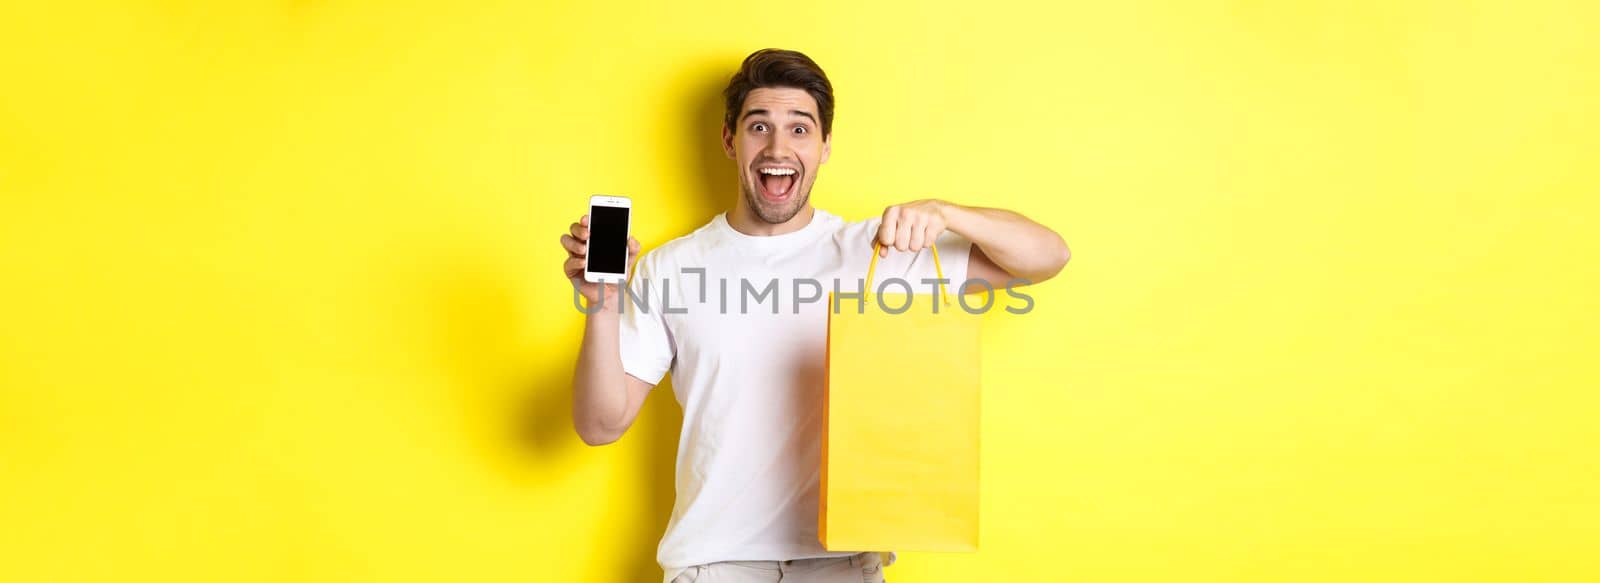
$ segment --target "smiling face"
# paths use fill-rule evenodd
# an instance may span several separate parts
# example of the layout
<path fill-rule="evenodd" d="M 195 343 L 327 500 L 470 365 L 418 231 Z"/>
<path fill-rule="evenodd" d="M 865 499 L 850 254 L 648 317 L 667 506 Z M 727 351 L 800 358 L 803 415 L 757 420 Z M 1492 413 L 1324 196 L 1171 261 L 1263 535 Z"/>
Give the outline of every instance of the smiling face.
<path fill-rule="evenodd" d="M 735 127 L 723 127 L 724 153 L 738 163 L 743 211 L 769 224 L 785 224 L 809 206 L 809 195 L 821 164 L 826 162 L 830 153 L 830 137 L 822 132 L 816 100 L 804 89 L 783 87 L 756 88 L 749 92 L 740 111 Z"/>

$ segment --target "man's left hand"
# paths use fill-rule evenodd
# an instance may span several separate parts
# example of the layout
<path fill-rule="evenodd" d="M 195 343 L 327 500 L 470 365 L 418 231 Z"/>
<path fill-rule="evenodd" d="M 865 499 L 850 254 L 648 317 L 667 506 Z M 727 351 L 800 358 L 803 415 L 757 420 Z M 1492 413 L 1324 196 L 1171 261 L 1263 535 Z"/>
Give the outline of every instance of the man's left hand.
<path fill-rule="evenodd" d="M 900 251 L 916 252 L 933 245 L 937 237 L 946 231 L 950 212 L 955 205 L 938 199 L 925 199 L 889 206 L 884 211 L 875 241 L 882 244 L 880 257 L 887 257 L 890 248 Z"/>

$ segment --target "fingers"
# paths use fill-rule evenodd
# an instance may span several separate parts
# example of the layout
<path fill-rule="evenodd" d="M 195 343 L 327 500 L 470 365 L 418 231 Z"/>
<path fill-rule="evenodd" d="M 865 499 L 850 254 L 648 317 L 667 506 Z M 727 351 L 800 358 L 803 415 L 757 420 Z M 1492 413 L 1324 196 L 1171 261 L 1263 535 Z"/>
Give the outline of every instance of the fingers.
<path fill-rule="evenodd" d="M 894 244 L 894 235 L 899 221 L 900 211 L 899 206 L 891 206 L 885 209 L 875 240 L 881 247 L 879 251 L 879 257 L 887 257 L 889 250 Z"/>
<path fill-rule="evenodd" d="M 887 257 L 890 248 L 900 251 L 917 252 L 934 245 L 938 236 L 946 229 L 942 217 L 915 202 L 909 205 L 899 205 L 887 207 L 874 240 L 883 246 L 879 253 L 880 257 Z"/>
<path fill-rule="evenodd" d="M 579 221 L 571 224 L 569 228 L 569 234 L 563 234 L 560 240 L 563 247 L 568 253 L 570 257 L 586 257 L 587 245 L 587 240 L 589 236 L 589 230 L 588 226 L 589 215 L 585 214 L 581 216 Z"/>
<path fill-rule="evenodd" d="M 631 236 L 628 238 L 628 251 L 630 256 L 638 254 L 641 248 L 641 246 L 638 240 Z"/>
<path fill-rule="evenodd" d="M 913 225 L 911 221 L 903 220 L 898 223 L 895 233 L 894 246 L 897 251 L 910 251 L 911 233 L 913 229 Z"/>
<path fill-rule="evenodd" d="M 589 235 L 588 222 L 588 214 L 581 216 L 579 221 L 570 225 L 568 234 L 563 234 L 560 238 L 561 245 L 568 255 L 563 265 L 564 274 L 576 283 L 576 278 L 580 277 L 586 267 L 587 240 Z"/>
<path fill-rule="evenodd" d="M 587 243 L 580 241 L 571 235 L 564 234 L 561 238 L 561 242 L 563 247 L 568 253 L 570 257 L 582 257 L 586 256 Z"/>
<path fill-rule="evenodd" d="M 900 209 L 897 205 L 886 208 L 881 221 L 877 236 L 877 241 L 885 247 L 891 247 L 894 243 L 894 234 L 899 222 Z"/>

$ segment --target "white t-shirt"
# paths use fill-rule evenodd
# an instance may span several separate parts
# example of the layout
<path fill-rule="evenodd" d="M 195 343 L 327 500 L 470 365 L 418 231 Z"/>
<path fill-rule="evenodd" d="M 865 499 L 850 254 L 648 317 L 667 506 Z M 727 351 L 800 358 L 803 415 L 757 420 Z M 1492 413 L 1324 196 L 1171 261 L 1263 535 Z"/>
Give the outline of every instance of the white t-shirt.
<path fill-rule="evenodd" d="M 750 236 L 732 229 L 723 216 L 644 255 L 637 263 L 629 289 L 640 301 L 649 298 L 648 311 L 627 299 L 620 327 L 620 349 L 625 372 L 654 385 L 670 370 L 683 417 L 675 474 L 676 504 L 656 556 L 669 581 L 684 567 L 729 560 L 784 560 L 852 554 L 824 551 L 817 537 L 825 343 L 829 292 L 859 293 L 869 264 L 879 219 L 850 223 L 817 208 L 811 221 L 799 231 L 775 236 Z M 933 285 L 921 280 L 936 278 L 931 252 L 892 252 L 876 264 L 874 288 L 892 278 L 901 278 L 917 293 L 933 293 Z M 949 231 L 936 240 L 942 267 L 952 295 L 966 277 L 971 242 Z M 845 299 L 839 310 L 856 310 L 856 300 Z M 884 292 L 904 292 L 900 284 L 890 284 Z"/>

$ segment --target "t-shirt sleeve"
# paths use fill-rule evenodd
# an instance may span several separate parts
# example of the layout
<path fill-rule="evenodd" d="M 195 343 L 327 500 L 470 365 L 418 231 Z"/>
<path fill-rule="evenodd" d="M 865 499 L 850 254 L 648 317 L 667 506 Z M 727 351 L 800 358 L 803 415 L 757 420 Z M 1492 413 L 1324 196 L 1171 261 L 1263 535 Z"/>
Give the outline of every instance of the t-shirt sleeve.
<path fill-rule="evenodd" d="M 619 335 L 620 356 L 626 373 L 653 385 L 659 384 L 669 369 L 675 354 L 675 348 L 663 314 L 662 281 L 657 280 L 654 253 L 644 255 L 636 264 L 635 270 L 628 284 L 634 296 L 643 299 L 649 297 L 648 310 L 634 303 L 625 294 L 619 299 L 624 302 L 624 313 L 620 316 Z"/>

